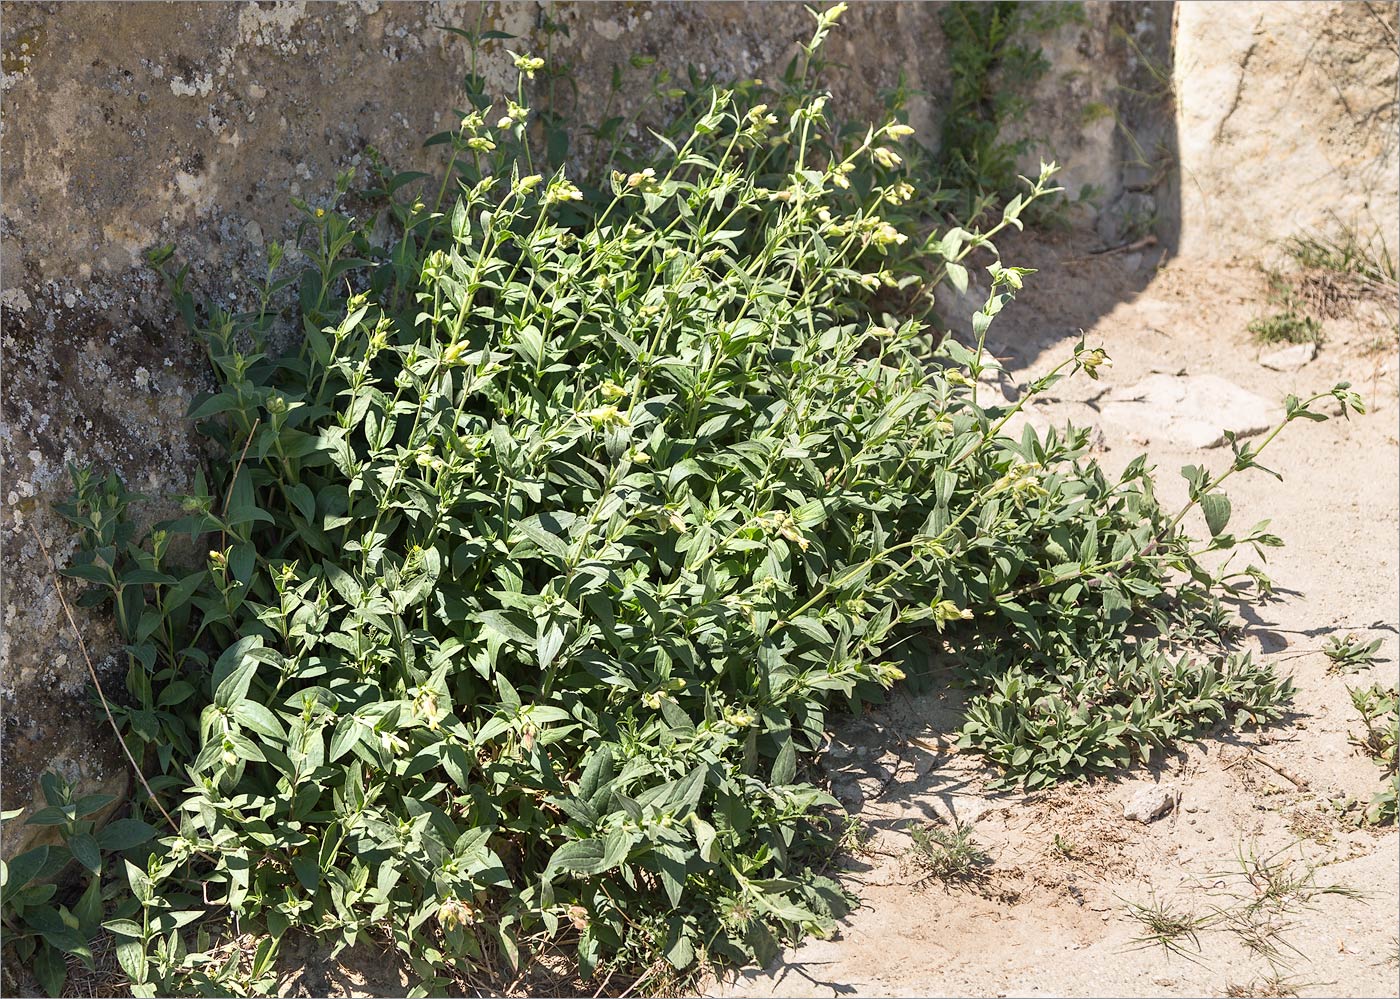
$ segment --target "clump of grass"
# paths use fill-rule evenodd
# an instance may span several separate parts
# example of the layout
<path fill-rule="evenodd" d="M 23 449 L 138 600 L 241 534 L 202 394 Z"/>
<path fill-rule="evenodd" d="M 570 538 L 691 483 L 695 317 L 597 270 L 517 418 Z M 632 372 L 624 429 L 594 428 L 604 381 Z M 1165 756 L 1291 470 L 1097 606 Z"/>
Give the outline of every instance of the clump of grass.
<path fill-rule="evenodd" d="M 1304 984 L 1275 974 L 1243 984 L 1230 983 L 1224 992 L 1227 997 L 1259 997 L 1259 999 L 1288 999 L 1299 995 L 1298 989 Z"/>
<path fill-rule="evenodd" d="M 952 826 L 931 825 L 914 827 L 909 830 L 912 842 L 907 854 L 910 864 L 924 875 L 924 879 L 938 879 L 946 882 L 971 881 L 980 878 L 991 861 L 975 842 L 971 826 L 955 822 Z"/>
<path fill-rule="evenodd" d="M 1352 278 L 1379 291 L 1393 293 L 1400 281 L 1400 271 L 1378 229 L 1370 238 L 1362 238 L 1354 227 L 1340 226 L 1336 235 L 1311 234 L 1295 235 L 1284 242 L 1284 252 L 1305 269 L 1329 271 Z"/>
<path fill-rule="evenodd" d="M 1390 354 L 1400 347 L 1400 323 L 1392 322 L 1385 332 L 1372 338 L 1363 345 L 1363 352 L 1371 357 L 1378 354 Z"/>
<path fill-rule="evenodd" d="M 1358 898 L 1362 893 L 1346 885 L 1320 885 L 1316 879 L 1317 865 L 1303 857 L 1290 855 L 1291 846 L 1265 855 L 1252 846 L 1239 848 L 1237 855 L 1238 870 L 1227 872 L 1226 877 L 1242 882 L 1248 891 L 1244 903 L 1244 911 L 1280 914 L 1295 912 L 1311 907 L 1317 898 L 1329 895 Z"/>
<path fill-rule="evenodd" d="M 1198 915 L 1178 905 L 1163 901 L 1153 891 L 1147 903 L 1128 902 L 1129 916 L 1143 927 L 1143 933 L 1131 941 L 1138 947 L 1160 946 L 1167 951 L 1190 960 L 1196 960 L 1185 950 L 1188 943 L 1199 954 L 1200 948 L 1199 933 L 1209 927 L 1215 920 L 1215 914 Z"/>
<path fill-rule="evenodd" d="M 1249 332 L 1259 343 L 1322 343 L 1322 320 L 1352 313 L 1359 300 L 1380 301 L 1392 317 L 1389 325 L 1395 329 L 1394 304 L 1400 285 L 1396 263 L 1379 231 L 1364 239 L 1355 227 L 1344 225 L 1334 219 L 1333 236 L 1317 232 L 1290 236 L 1281 247 L 1287 262 L 1287 274 L 1279 270 L 1265 271 L 1269 286 L 1268 299 L 1275 311 L 1249 323 Z M 1371 349 L 1389 349 L 1395 337 L 1381 336 Z"/>
<path fill-rule="evenodd" d="M 1323 650 L 1329 661 L 1329 673 L 1348 673 L 1355 672 L 1379 661 L 1378 652 L 1382 644 L 1381 638 L 1366 643 L 1362 636 L 1351 633 L 1344 636 L 1331 636 L 1324 645 Z"/>
<path fill-rule="evenodd" d="M 1320 344 L 1324 338 L 1320 322 L 1308 315 L 1289 310 L 1252 320 L 1248 326 L 1248 330 L 1256 342 L 1264 344 L 1303 344 L 1307 343 Z"/>
<path fill-rule="evenodd" d="M 1301 957 L 1301 952 L 1283 937 L 1285 931 L 1292 928 L 1294 924 L 1281 918 L 1279 914 L 1265 912 L 1247 905 L 1240 908 L 1222 911 L 1222 924 L 1249 951 L 1269 961 L 1271 965 L 1286 964 L 1285 951 Z"/>
<path fill-rule="evenodd" d="M 1175 954 L 1195 960 L 1188 947 L 1200 954 L 1200 934 L 1208 929 L 1231 934 L 1244 949 L 1268 961 L 1276 975 L 1244 985 L 1231 985 L 1228 995 L 1293 995 L 1293 991 L 1269 991 L 1298 985 L 1277 977 L 1277 967 L 1288 965 L 1291 956 L 1304 956 L 1285 934 L 1296 927 L 1290 916 L 1315 905 L 1322 896 L 1358 898 L 1364 894 L 1347 885 L 1317 883 L 1317 864 L 1286 849 L 1262 854 L 1254 845 L 1240 845 L 1233 869 L 1208 875 L 1228 897 L 1222 904 L 1212 904 L 1205 913 L 1196 913 L 1180 903 L 1163 902 L 1153 893 L 1146 904 L 1128 903 L 1130 916 L 1145 929 L 1133 942 L 1140 946 L 1158 945 Z M 1207 894 L 1214 894 L 1214 888 L 1204 888 Z"/>

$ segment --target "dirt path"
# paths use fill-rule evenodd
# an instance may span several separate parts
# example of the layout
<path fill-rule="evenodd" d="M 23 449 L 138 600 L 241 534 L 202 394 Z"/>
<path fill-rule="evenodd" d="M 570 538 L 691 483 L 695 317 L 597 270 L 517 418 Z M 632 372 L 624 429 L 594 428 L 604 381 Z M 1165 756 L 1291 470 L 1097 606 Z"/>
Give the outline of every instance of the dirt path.
<path fill-rule="evenodd" d="M 1265 283 L 1256 267 L 1212 268 L 1127 255 L 1085 259 L 1070 246 L 1041 243 L 1007 257 L 1042 267 L 1025 296 L 993 328 L 1016 382 L 1050 367 L 1072 347 L 1079 325 L 1114 358 L 1103 380 L 1061 382 L 1030 419 L 1099 427 L 1100 459 L 1115 470 L 1145 449 L 1156 465 L 1168 505 L 1186 496 L 1177 468 L 1190 462 L 1221 468 L 1230 452 L 1186 446 L 1165 418 L 1135 425 L 1109 403 L 1152 373 L 1173 378 L 1213 375 L 1273 402 L 1350 379 L 1373 409 L 1360 419 L 1294 424 L 1266 453 L 1285 483 L 1255 472 L 1235 478 L 1228 490 L 1240 526 L 1267 518 L 1288 544 L 1269 559 L 1279 599 L 1247 612 L 1249 645 L 1295 677 L 1296 715 L 1267 731 L 1207 740 L 1117 780 L 1067 786 L 1032 796 L 990 794 L 982 762 L 952 749 L 958 720 L 954 693 L 899 697 L 883 710 L 844 722 L 828 764 L 834 791 L 856 805 L 871 838 L 846 875 L 864 901 L 832 941 L 809 941 L 767 971 L 748 974 L 717 992 L 732 996 L 1397 995 L 1400 836 L 1358 828 L 1337 807 L 1349 798 L 1368 799 L 1379 785 L 1379 770 L 1348 743 L 1360 726 L 1346 687 L 1396 679 L 1400 468 L 1394 347 L 1372 353 L 1377 324 L 1365 315 L 1328 320 L 1326 346 L 1314 361 L 1291 375 L 1262 368 L 1244 327 L 1265 309 Z M 938 816 L 972 823 L 976 841 L 994 861 L 985 879 L 958 887 L 919 880 L 908 864 L 908 825 Z M 1180 939 L 1184 954 L 1137 941 L 1146 931 L 1129 907 L 1155 903 L 1206 922 Z M 1382 662 L 1349 677 L 1329 673 L 1322 642 L 1351 632 L 1383 640 Z M 1124 818 L 1123 805 L 1136 792 L 1158 782 L 1180 792 L 1176 810 L 1148 825 Z M 1249 858 L 1266 859 L 1289 911 L 1246 919 L 1247 905 L 1269 886 L 1240 876 Z"/>

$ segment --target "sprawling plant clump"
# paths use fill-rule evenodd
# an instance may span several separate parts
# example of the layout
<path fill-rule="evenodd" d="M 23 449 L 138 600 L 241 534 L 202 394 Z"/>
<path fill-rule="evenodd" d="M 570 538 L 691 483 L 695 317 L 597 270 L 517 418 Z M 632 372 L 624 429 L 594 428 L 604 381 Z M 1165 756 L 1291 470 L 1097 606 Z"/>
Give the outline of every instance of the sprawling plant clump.
<path fill-rule="evenodd" d="M 993 293 L 974 321 L 979 338 L 1028 272 L 998 263 L 989 238 L 1052 189 L 1048 166 L 987 233 L 948 227 L 923 236 L 890 222 L 917 197 L 900 150 L 911 130 L 896 119 L 855 133 L 833 126 L 800 65 L 766 104 L 714 88 L 649 155 L 628 150 L 600 185 L 532 172 L 522 80 L 541 67 L 521 56 L 522 99 L 488 113 L 482 99 L 450 136 L 449 204 L 403 196 L 415 176 L 384 174 L 362 205 L 384 205 L 377 224 L 351 216 L 345 196 L 306 211 L 300 273 L 276 250 L 257 309 L 237 315 L 198 307 L 181 273 L 168 273 L 188 325 L 205 343 L 220 386 L 191 412 L 216 454 L 182 517 L 137 540 L 120 482 L 79 471 L 68 514 L 85 542 L 70 575 L 98 584 L 92 599 L 111 601 L 130 656 L 127 699 L 111 707 L 156 796 L 178 828 L 115 871 L 127 883 L 109 928 L 135 992 L 267 990 L 278 939 L 298 927 L 342 943 L 390 939 L 418 977 L 418 995 L 569 945 L 584 975 L 770 959 L 781 937 L 829 931 L 847 903 L 837 884 L 811 871 L 829 796 L 803 777 L 802 758 L 821 747 L 828 705 L 878 695 L 941 648 L 980 686 L 966 737 L 1015 777 L 1033 784 L 1114 765 L 1226 717 L 1271 718 L 1288 691 L 1268 668 L 1222 654 L 1174 661 L 1140 639 L 1219 621 L 1203 553 L 1276 541 L 1261 528 L 1232 537 L 1219 481 L 1255 460 L 1244 444 L 1221 476 L 1189 468 L 1193 502 L 1173 517 L 1159 508 L 1143 461 L 1112 481 L 1086 457 L 1082 432 L 1002 434 L 1017 409 L 982 409 L 972 391 L 989 358 L 885 310 L 919 311 L 930 275 L 964 283 L 969 263 L 986 265 Z M 194 934 L 191 923 L 221 913 L 263 940 L 249 961 Z M 1103 352 L 1080 347 L 1032 389 L 1104 363 Z M 289 312 L 305 336 L 290 354 L 268 346 Z M 1198 545 L 1180 527 L 1199 505 L 1213 537 Z M 170 554 L 192 536 L 208 558 L 192 567 Z M 809 60 L 840 11 L 821 14 Z M 297 305 L 277 307 L 290 281 Z"/>

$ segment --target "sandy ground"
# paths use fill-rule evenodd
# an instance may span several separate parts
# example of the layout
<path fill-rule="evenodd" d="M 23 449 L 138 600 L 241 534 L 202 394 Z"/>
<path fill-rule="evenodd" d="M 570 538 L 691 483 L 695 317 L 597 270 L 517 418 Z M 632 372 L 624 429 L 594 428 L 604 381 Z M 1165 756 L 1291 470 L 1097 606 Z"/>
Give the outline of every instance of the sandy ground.
<path fill-rule="evenodd" d="M 1239 526 L 1267 518 L 1288 546 L 1270 553 L 1278 599 L 1246 610 L 1247 646 L 1277 662 L 1297 683 L 1295 715 L 1265 732 L 1222 734 L 1111 780 L 1065 786 L 1030 796 L 989 793 L 989 771 L 975 755 L 956 752 L 957 694 L 898 696 L 886 707 L 842 723 L 827 766 L 834 784 L 856 798 L 870 842 L 847 860 L 845 877 L 864 902 L 831 940 L 809 941 L 763 972 L 751 972 L 713 991 L 724 996 L 878 996 L 1397 995 L 1400 836 L 1357 827 L 1341 806 L 1377 790 L 1380 770 L 1348 742 L 1361 726 L 1345 688 L 1396 679 L 1400 478 L 1395 348 L 1373 349 L 1380 318 L 1360 309 L 1325 322 L 1328 340 L 1315 360 L 1294 374 L 1262 368 L 1245 325 L 1265 310 L 1265 283 L 1257 266 L 1214 267 L 1157 260 L 1157 252 L 1090 257 L 1064 237 L 1007 253 L 1008 262 L 1043 268 L 993 328 L 993 347 L 1020 383 L 1069 352 L 1081 328 L 1114 359 L 1101 381 L 1063 381 L 1032 409 L 1034 421 L 1097 426 L 1101 462 L 1115 469 L 1147 450 L 1169 505 L 1186 497 L 1177 469 L 1192 462 L 1223 468 L 1229 449 L 1185 450 L 1154 432 L 1125 428 L 1102 415 L 1101 399 L 1153 373 L 1218 376 L 1269 399 L 1319 390 L 1349 379 L 1373 408 L 1365 418 L 1294 424 L 1265 453 L 1284 483 L 1255 472 L 1235 477 L 1228 490 Z M 910 824 L 953 818 L 972 825 L 977 843 L 992 860 L 984 878 L 954 886 L 921 878 L 908 862 Z M 1254 948 L 1241 915 L 1262 890 L 1241 875 L 1249 858 L 1269 858 L 1276 872 L 1295 881 L 1287 912 L 1255 920 Z M 1131 907 L 1155 902 L 1205 921 L 1172 952 L 1149 942 Z M 1351 632 L 1383 640 L 1383 661 L 1349 677 L 1330 673 L 1322 642 Z M 1136 791 L 1157 782 L 1179 791 L 1178 808 L 1149 825 L 1125 819 L 1122 806 Z"/>

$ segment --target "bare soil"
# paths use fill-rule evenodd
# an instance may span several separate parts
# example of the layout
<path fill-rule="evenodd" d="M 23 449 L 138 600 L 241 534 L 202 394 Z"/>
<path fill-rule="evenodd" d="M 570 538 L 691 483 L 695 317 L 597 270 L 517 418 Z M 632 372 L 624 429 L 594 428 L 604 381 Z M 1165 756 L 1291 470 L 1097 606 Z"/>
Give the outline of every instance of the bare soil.
<path fill-rule="evenodd" d="M 777 963 L 714 988 L 723 996 L 1175 996 L 1270 995 L 1397 996 L 1400 839 L 1394 829 L 1358 828 L 1354 805 L 1379 789 L 1379 769 L 1348 741 L 1361 730 L 1346 687 L 1396 681 L 1400 476 L 1394 302 L 1344 301 L 1324 323 L 1326 341 L 1316 359 L 1294 374 L 1262 368 L 1245 326 L 1268 310 L 1265 279 L 1257 264 L 1226 266 L 1158 260 L 1159 251 L 1094 255 L 1066 235 L 1028 242 L 1006 254 L 1007 261 L 1042 268 L 993 328 L 994 348 L 1019 384 L 1054 365 L 1083 333 L 1114 359 L 1098 383 L 1081 377 L 1057 384 L 1031 411 L 1032 422 L 1096 427 L 1098 459 L 1115 470 L 1146 450 L 1168 505 L 1186 499 L 1178 467 L 1195 462 L 1217 470 L 1229 460 L 1229 449 L 1183 450 L 1151 433 L 1137 436 L 1101 416 L 1100 399 L 1153 373 L 1215 375 L 1269 399 L 1304 394 L 1350 379 L 1371 407 L 1365 417 L 1293 424 L 1264 454 L 1285 481 L 1255 472 L 1233 478 L 1229 489 L 1238 525 L 1266 519 L 1288 545 L 1269 558 L 1276 599 L 1242 610 L 1247 645 L 1294 677 L 1298 690 L 1294 711 L 1283 723 L 1259 732 L 1223 732 L 1115 779 L 1071 784 L 1033 795 L 992 793 L 987 764 L 955 749 L 959 694 L 949 691 L 895 696 L 888 705 L 841 723 L 826 765 L 836 792 L 853 803 L 870 840 L 846 858 L 844 878 L 863 901 L 831 940 L 811 940 Z M 967 822 L 989 860 L 979 876 L 951 884 L 925 877 L 910 856 L 910 825 Z M 1323 641 L 1352 633 L 1383 640 L 1382 661 L 1351 676 L 1330 672 Z M 1169 785 L 1180 795 L 1171 813 L 1147 825 L 1124 818 L 1123 803 L 1154 782 Z M 1160 906 L 1196 924 L 1169 949 L 1150 939 L 1133 906 Z M 1242 876 L 1252 860 L 1269 864 L 1284 912 L 1271 910 L 1267 878 Z"/>

